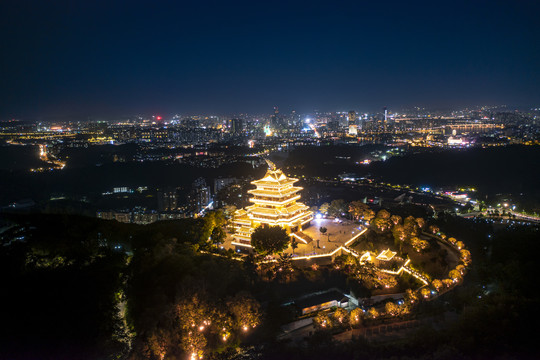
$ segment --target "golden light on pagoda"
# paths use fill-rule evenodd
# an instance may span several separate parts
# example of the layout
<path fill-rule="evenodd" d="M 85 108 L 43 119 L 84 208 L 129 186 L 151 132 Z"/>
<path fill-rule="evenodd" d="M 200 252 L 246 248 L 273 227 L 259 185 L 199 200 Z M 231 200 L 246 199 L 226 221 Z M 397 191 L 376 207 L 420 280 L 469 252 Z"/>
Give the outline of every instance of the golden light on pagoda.
<path fill-rule="evenodd" d="M 268 161 L 269 168 L 265 175 L 262 179 L 251 181 L 257 187 L 247 192 L 253 196 L 249 200 L 254 204 L 243 209 L 236 211 L 233 221 L 235 229 L 234 240 L 233 244 L 240 246 L 250 247 L 251 239 L 251 235 L 255 228 L 261 225 L 280 226 L 284 228 L 289 232 L 301 230 L 302 226 L 309 223 L 313 218 L 313 212 L 309 210 L 309 207 L 298 201 L 301 197 L 298 193 L 303 187 L 294 186 L 298 179 L 288 177 L 272 163 Z"/>

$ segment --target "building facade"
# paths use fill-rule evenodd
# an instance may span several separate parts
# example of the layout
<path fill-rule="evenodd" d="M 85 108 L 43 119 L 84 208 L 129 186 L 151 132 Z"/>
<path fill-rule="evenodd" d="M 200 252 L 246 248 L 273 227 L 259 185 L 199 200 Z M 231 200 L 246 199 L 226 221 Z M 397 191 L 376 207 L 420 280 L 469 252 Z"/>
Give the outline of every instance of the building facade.
<path fill-rule="evenodd" d="M 301 195 L 297 193 L 303 188 L 294 185 L 299 179 L 287 177 L 284 173 L 269 162 L 270 167 L 263 178 L 252 182 L 257 188 L 247 192 L 253 196 L 249 200 L 254 204 L 247 207 L 236 211 L 233 221 L 235 231 L 233 244 L 238 246 L 251 247 L 251 235 L 256 228 L 261 225 L 276 226 L 280 226 L 286 229 L 289 234 L 308 226 L 313 218 L 313 212 L 309 210 L 309 207 L 299 201 Z"/>

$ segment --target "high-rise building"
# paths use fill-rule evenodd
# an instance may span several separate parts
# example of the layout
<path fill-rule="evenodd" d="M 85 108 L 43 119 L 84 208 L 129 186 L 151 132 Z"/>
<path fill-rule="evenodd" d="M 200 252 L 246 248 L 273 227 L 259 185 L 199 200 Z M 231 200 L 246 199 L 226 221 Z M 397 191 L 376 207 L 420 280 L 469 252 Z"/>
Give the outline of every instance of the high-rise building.
<path fill-rule="evenodd" d="M 236 178 L 223 178 L 219 177 L 221 178 L 215 178 L 214 181 L 214 194 L 216 194 L 222 189 L 230 185 L 238 182 L 238 179 Z"/>
<path fill-rule="evenodd" d="M 177 209 L 178 205 L 178 193 L 176 188 L 167 188 L 162 190 L 158 191 L 157 195 L 158 205 L 158 211 L 172 211 Z"/>
<path fill-rule="evenodd" d="M 198 214 L 202 212 L 206 208 L 210 207 L 212 200 L 210 189 L 206 184 L 205 178 L 199 178 L 194 181 L 192 186 L 192 190 L 189 196 L 189 205 L 191 210 L 194 214 Z"/>
<path fill-rule="evenodd" d="M 241 134 L 244 128 L 244 123 L 242 119 L 231 119 L 230 122 L 230 131 L 235 134 Z"/>
<path fill-rule="evenodd" d="M 348 114 L 348 131 L 349 135 L 354 136 L 356 136 L 358 132 L 357 117 L 355 111 L 351 110 Z"/>
<path fill-rule="evenodd" d="M 385 105 L 384 110 L 384 114 L 383 127 L 383 131 L 386 132 L 387 128 L 387 117 L 388 111 L 387 113 L 387 108 Z"/>
<path fill-rule="evenodd" d="M 301 230 L 303 226 L 308 226 L 313 217 L 313 212 L 303 203 L 297 202 L 300 198 L 299 192 L 302 188 L 293 185 L 298 179 L 287 177 L 281 170 L 277 169 L 273 163 L 269 162 L 269 168 L 265 175 L 262 179 L 251 182 L 257 188 L 247 192 L 254 196 L 249 200 L 255 204 L 236 211 L 233 221 L 235 228 L 234 240 L 233 244 L 238 246 L 251 247 L 251 235 L 256 227 L 261 225 L 280 226 L 284 228 L 290 233 Z"/>
<path fill-rule="evenodd" d="M 357 125 L 357 116 L 354 110 L 350 110 L 348 114 L 348 125 Z"/>

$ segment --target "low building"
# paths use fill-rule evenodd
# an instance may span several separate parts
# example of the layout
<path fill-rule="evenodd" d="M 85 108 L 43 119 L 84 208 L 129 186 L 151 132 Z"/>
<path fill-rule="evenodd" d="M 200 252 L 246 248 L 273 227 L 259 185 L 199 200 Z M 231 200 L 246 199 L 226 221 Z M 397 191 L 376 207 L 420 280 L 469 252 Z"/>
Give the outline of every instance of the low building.
<path fill-rule="evenodd" d="M 302 315 L 308 314 L 314 312 L 335 307 L 349 307 L 349 298 L 340 291 L 333 289 L 328 291 L 320 293 L 315 294 L 311 296 L 304 297 L 300 299 L 294 301 L 295 306 L 298 308 Z"/>

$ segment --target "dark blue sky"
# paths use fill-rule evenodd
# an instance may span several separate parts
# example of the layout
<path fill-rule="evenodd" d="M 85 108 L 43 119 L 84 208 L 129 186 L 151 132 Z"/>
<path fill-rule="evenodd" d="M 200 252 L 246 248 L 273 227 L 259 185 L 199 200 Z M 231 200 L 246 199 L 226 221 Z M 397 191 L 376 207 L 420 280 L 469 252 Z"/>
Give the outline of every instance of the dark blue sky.
<path fill-rule="evenodd" d="M 534 1 L 307 1 L 248 1 L 39 1 L 1 0 L 0 5 L 0 118 L 23 117 L 108 116 L 140 113 L 195 113 L 270 112 L 273 105 L 301 111 L 322 110 L 374 110 L 386 105 L 390 108 L 419 105 L 440 107 L 491 104 L 540 105 L 540 1 Z"/>

